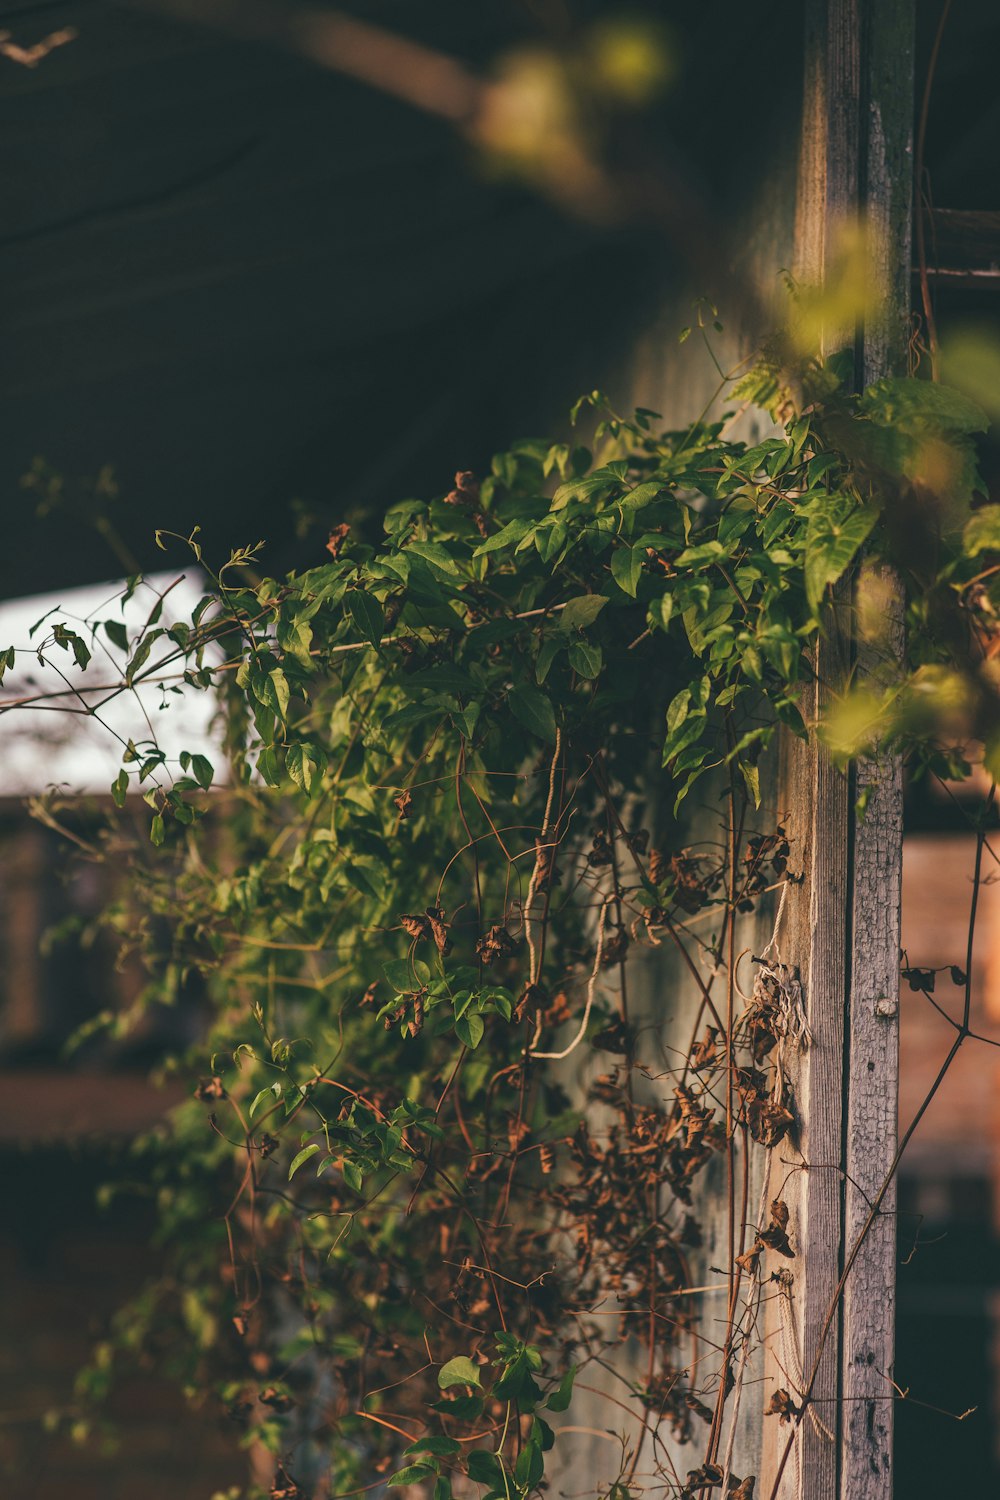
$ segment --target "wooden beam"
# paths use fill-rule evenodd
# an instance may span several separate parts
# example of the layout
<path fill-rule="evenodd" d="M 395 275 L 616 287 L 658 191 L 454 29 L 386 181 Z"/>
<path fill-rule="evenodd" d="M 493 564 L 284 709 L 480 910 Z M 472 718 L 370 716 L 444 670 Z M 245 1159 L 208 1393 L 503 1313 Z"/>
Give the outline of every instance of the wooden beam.
<path fill-rule="evenodd" d="M 856 790 L 867 795 L 864 817 L 852 817 L 853 855 L 849 1002 L 845 1070 L 846 1092 L 843 1257 L 846 1265 L 864 1231 L 870 1205 L 892 1171 L 897 1142 L 899 1035 L 898 1029 L 903 795 L 900 759 L 879 756 L 858 766 Z M 862 331 L 860 373 L 862 384 L 905 371 L 909 330 L 912 199 L 913 0 L 872 0 L 863 39 L 864 78 L 861 204 L 869 232 L 878 313 Z M 858 1252 L 846 1283 L 843 1302 L 841 1400 L 841 1500 L 865 1500 L 892 1495 L 892 1441 L 895 1392 L 891 1380 L 894 1352 L 896 1285 L 896 1188 L 892 1184 Z M 890 576 L 881 580 L 889 607 L 889 636 L 875 646 L 859 640 L 856 647 L 858 676 L 873 682 L 893 668 L 903 648 L 903 603 L 900 582 Z M 857 585 L 863 589 L 873 576 L 865 567 Z"/>
<path fill-rule="evenodd" d="M 781 1173 L 782 1193 L 790 1209 L 796 1253 L 788 1297 L 771 1302 L 765 1389 L 813 1382 L 812 1399 L 778 1489 L 779 1500 L 889 1500 L 892 1490 L 892 1367 L 894 1327 L 895 1227 L 893 1194 L 858 1249 L 868 1203 L 882 1185 L 895 1152 L 898 1063 L 898 989 L 902 798 L 899 763 L 879 759 L 860 768 L 854 786 L 816 747 L 794 744 L 784 749 L 782 802 L 803 878 L 788 900 L 787 953 L 799 968 L 813 1040 L 793 1081 L 805 1170 Z M 821 283 L 831 266 L 844 225 L 863 220 L 870 234 L 870 265 L 878 290 L 877 313 L 864 328 L 829 328 L 827 347 L 854 349 L 858 382 L 867 383 L 903 367 L 909 331 L 913 16 L 912 0 L 808 0 L 804 105 L 797 222 L 798 274 Z M 851 638 L 853 582 L 838 592 L 818 654 L 812 711 L 822 713 L 826 696 L 853 660 L 860 673 L 875 674 L 886 659 Z M 788 1436 L 766 1422 L 762 1494 L 770 1497 Z M 855 1258 L 840 1306 L 834 1301 L 840 1274 L 852 1252 Z M 901 608 L 897 589 L 891 656 L 899 647 Z M 862 788 L 869 794 L 866 815 L 860 819 L 854 805 Z"/>
<path fill-rule="evenodd" d="M 838 1500 L 838 1448 L 835 1439 L 839 1393 L 839 1319 L 828 1320 L 830 1297 L 839 1277 L 842 1234 L 842 1183 L 838 1168 L 842 1158 L 845 1000 L 848 985 L 850 788 L 846 777 L 815 746 L 786 737 L 782 757 L 780 806 L 785 816 L 792 854 L 789 867 L 802 877 L 789 893 L 783 950 L 799 970 L 812 1041 L 789 1080 L 800 1132 L 796 1144 L 806 1171 L 782 1171 L 777 1180 L 789 1211 L 795 1255 L 785 1293 L 767 1303 L 764 1403 L 776 1387 L 801 1391 L 818 1361 L 813 1390 L 813 1416 L 799 1426 L 790 1461 L 784 1459 L 788 1436 L 773 1418 L 765 1418 L 760 1492 L 770 1498 L 780 1470 L 779 1500 Z M 796 274 L 807 283 L 821 284 L 836 254 L 839 235 L 858 210 L 860 65 L 858 0 L 811 0 L 806 9 L 803 112 L 796 214 Z M 817 650 L 815 681 L 803 711 L 813 720 L 827 708 L 829 687 L 849 669 L 848 598 L 842 590 L 832 609 L 826 634 Z M 831 329 L 828 340 L 835 348 L 853 344 L 852 329 Z"/>
<path fill-rule="evenodd" d="M 966 290 L 1000 290 L 1000 212 L 935 209 L 926 213 L 927 276 L 932 284 Z M 913 278 L 919 278 L 919 267 L 913 266 Z"/>

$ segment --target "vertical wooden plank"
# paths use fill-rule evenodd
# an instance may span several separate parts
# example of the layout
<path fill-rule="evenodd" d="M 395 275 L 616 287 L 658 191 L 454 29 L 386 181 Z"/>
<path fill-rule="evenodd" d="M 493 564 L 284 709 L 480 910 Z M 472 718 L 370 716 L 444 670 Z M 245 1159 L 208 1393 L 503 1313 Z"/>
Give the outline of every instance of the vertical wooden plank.
<path fill-rule="evenodd" d="M 840 1272 L 842 1189 L 838 1167 L 842 1153 L 844 1028 L 849 900 L 849 781 L 813 744 L 793 741 L 784 746 L 782 783 L 791 851 L 790 869 L 803 878 L 789 893 L 782 951 L 799 969 L 811 1038 L 810 1049 L 799 1057 L 790 1081 L 800 1129 L 797 1147 L 808 1170 L 791 1172 L 777 1162 L 772 1165 L 772 1186 L 789 1208 L 795 1259 L 781 1268 L 792 1275 L 790 1296 L 769 1300 L 765 1400 L 776 1387 L 794 1390 L 808 1380 L 823 1337 L 830 1298 Z M 818 1422 L 807 1417 L 799 1429 L 793 1461 L 786 1465 L 779 1500 L 837 1500 L 837 1445 L 828 1433 L 836 1427 L 839 1393 L 839 1340 L 836 1320 L 825 1338 L 812 1397 Z M 848 666 L 847 614 L 843 600 L 817 656 L 817 684 L 807 709 L 814 717 L 826 708 L 824 683 L 836 680 Z M 765 1419 L 765 1463 L 762 1469 L 762 1494 L 769 1497 L 788 1433 L 772 1419 Z"/>
<path fill-rule="evenodd" d="M 855 794 L 815 747 L 786 746 L 782 781 L 794 848 L 801 849 L 802 882 L 790 899 L 786 946 L 802 977 L 813 1042 L 794 1079 L 801 1126 L 800 1151 L 809 1169 L 786 1178 L 783 1190 L 797 1231 L 791 1302 L 795 1314 L 798 1369 L 789 1368 L 788 1339 L 777 1315 L 770 1314 L 767 1377 L 787 1386 L 810 1374 L 822 1344 L 811 1414 L 805 1418 L 779 1492 L 783 1500 L 886 1500 L 891 1493 L 892 1388 L 890 1382 L 894 1325 L 895 1239 L 891 1200 L 859 1252 L 845 1289 L 842 1312 L 827 1325 L 837 1278 L 861 1231 L 870 1201 L 888 1173 L 896 1143 L 898 965 L 902 795 L 899 763 L 879 758 L 859 768 L 856 791 L 868 795 L 866 817 L 855 816 Z M 857 346 L 857 377 L 865 383 L 898 369 L 905 356 L 909 309 L 913 0 L 812 0 L 807 9 L 802 141 L 797 230 L 798 270 L 803 279 L 820 283 L 829 269 L 841 227 L 861 214 L 872 236 L 869 263 L 875 284 L 875 308 Z M 819 653 L 813 711 L 823 711 L 823 683 L 841 678 L 851 656 L 850 590 L 844 586 Z M 856 644 L 856 666 L 863 675 L 875 676 L 901 647 L 901 615 L 896 593 L 888 641 Z M 828 329 L 828 349 L 855 344 L 855 329 Z M 765 1426 L 765 1453 L 772 1467 L 785 1442 Z M 892 601 L 896 580 L 882 579 Z M 772 1488 L 765 1462 L 764 1494 Z"/>
<path fill-rule="evenodd" d="M 851 973 L 846 1084 L 844 1255 L 849 1257 L 863 1229 L 871 1203 L 891 1169 L 897 1140 L 899 962 L 902 834 L 902 772 L 898 758 L 877 757 L 858 768 L 858 791 L 867 794 L 867 808 L 854 833 Z M 863 197 L 871 248 L 869 267 L 875 283 L 875 304 L 864 331 L 861 371 L 865 384 L 898 370 L 904 365 L 909 318 L 912 192 L 913 0 L 880 0 L 868 10 L 864 38 Z M 842 1495 L 845 1500 L 879 1500 L 892 1494 L 893 1387 L 890 1382 L 895 1325 L 895 1189 L 893 1185 L 859 1251 L 845 1287 L 842 1329 Z M 902 602 L 898 579 L 866 569 L 859 580 L 860 589 L 874 583 L 888 604 L 886 639 L 857 643 L 858 673 L 876 682 L 903 650 Z"/>
<path fill-rule="evenodd" d="M 813 1393 L 813 1415 L 802 1422 L 778 1492 L 780 1500 L 836 1500 L 838 1493 L 838 1448 L 835 1437 L 840 1389 L 839 1321 L 826 1329 L 830 1300 L 841 1270 L 845 1013 L 848 984 L 850 881 L 850 789 L 847 779 L 813 743 L 787 742 L 783 748 L 782 786 L 792 853 L 790 868 L 803 878 L 789 893 L 782 952 L 799 970 L 812 1041 L 791 1079 L 800 1131 L 797 1147 L 807 1170 L 781 1173 L 777 1181 L 790 1213 L 796 1259 L 789 1263 L 791 1295 L 768 1303 L 765 1397 L 777 1386 L 799 1390 L 821 1356 Z M 840 231 L 857 212 L 860 75 L 859 0 L 808 0 L 805 16 L 802 128 L 796 221 L 796 273 L 805 283 L 822 283 L 835 253 Z M 805 711 L 812 719 L 825 710 L 828 685 L 842 679 L 850 663 L 849 595 L 839 592 L 816 656 L 816 681 Z M 769 1497 L 788 1435 L 773 1419 L 765 1419 L 762 1493 Z M 853 344 L 853 329 L 829 329 L 829 348 Z"/>

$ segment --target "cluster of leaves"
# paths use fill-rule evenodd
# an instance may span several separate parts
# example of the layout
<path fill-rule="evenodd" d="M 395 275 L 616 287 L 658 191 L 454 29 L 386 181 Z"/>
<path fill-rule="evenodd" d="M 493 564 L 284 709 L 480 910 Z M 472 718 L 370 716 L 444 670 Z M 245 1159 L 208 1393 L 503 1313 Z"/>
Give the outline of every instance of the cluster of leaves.
<path fill-rule="evenodd" d="M 129 744 L 114 791 L 119 806 L 135 786 L 151 806 L 151 850 L 134 852 L 129 887 L 107 919 L 145 958 L 164 999 L 198 991 L 213 1000 L 197 1098 L 138 1147 L 158 1185 L 165 1237 L 181 1251 L 164 1307 L 200 1308 L 187 1381 L 201 1382 L 209 1359 L 229 1413 L 282 1460 L 272 1494 L 297 1495 L 323 1475 L 334 1493 L 397 1468 L 392 1484 L 427 1482 L 445 1500 L 456 1468 L 504 1500 L 537 1490 L 553 1435 L 537 1408 L 565 1409 L 575 1365 L 614 1359 L 640 1327 L 649 1352 L 643 1379 L 626 1376 L 642 1431 L 666 1415 L 682 1440 L 698 1416 L 711 1434 L 700 1484 L 714 1483 L 732 1340 L 717 1371 L 679 1356 L 681 1336 L 696 1332 L 695 1300 L 668 1301 L 689 1284 L 693 1185 L 708 1163 L 740 1140 L 771 1149 L 795 1124 L 767 1071 L 777 1004 L 764 990 L 738 1022 L 721 1018 L 711 991 L 739 912 L 751 912 L 786 876 L 789 844 L 761 810 L 761 759 L 781 726 L 806 735 L 827 601 L 863 551 L 900 569 L 908 586 L 909 650 L 900 656 L 878 608 L 858 604 L 863 639 L 886 648 L 871 683 L 830 685 L 837 711 L 822 729 L 846 758 L 881 741 L 933 771 L 962 769 L 971 738 L 997 743 L 992 644 L 1000 611 L 1000 533 L 993 510 L 968 513 L 979 414 L 960 398 L 916 382 L 887 382 L 851 399 L 830 367 L 813 367 L 788 428 L 748 447 L 720 422 L 664 433 L 649 410 L 626 421 L 593 392 L 591 445 L 522 441 L 433 501 L 396 504 L 375 547 L 338 528 L 320 565 L 283 580 L 249 578 L 257 549 L 234 554 L 190 619 L 165 633 L 176 668 L 189 688 L 217 687 L 225 729 L 226 773 L 194 753 L 173 767 L 155 746 Z M 679 1067 L 658 1049 L 671 998 L 639 1023 L 629 1009 L 630 956 L 665 940 L 696 980 L 708 1028 Z M 165 676 L 172 658 L 149 659 L 165 628 L 152 618 L 136 640 L 104 621 L 105 636 L 125 654 L 124 689 Z M 724 839 L 692 849 L 678 818 L 694 790 L 723 802 Z M 763 1252 L 791 1253 L 779 1202 L 733 1271 L 753 1276 Z M 735 397 L 787 408 L 788 390 L 765 363 Z M 619 1059 L 584 1095 L 565 1057 Z M 57 623 L 38 648 L 87 657 L 86 639 Z M 623 1327 L 612 1333 L 593 1314 L 612 1290 Z M 613 1482 L 624 1500 L 640 1457 L 636 1449 Z"/>

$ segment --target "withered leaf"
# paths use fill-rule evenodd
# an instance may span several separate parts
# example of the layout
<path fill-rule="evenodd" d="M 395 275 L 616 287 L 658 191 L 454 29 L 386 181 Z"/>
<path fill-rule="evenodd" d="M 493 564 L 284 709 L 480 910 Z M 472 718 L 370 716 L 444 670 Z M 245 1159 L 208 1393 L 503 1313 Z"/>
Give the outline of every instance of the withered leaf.
<path fill-rule="evenodd" d="M 754 1100 L 747 1108 L 747 1122 L 753 1139 L 766 1148 L 773 1148 L 784 1138 L 794 1123 L 794 1117 L 788 1109 L 773 1101 Z"/>
<path fill-rule="evenodd" d="M 629 939 L 625 927 L 620 927 L 610 933 L 606 933 L 601 947 L 600 958 L 601 967 L 607 968 L 620 963 L 624 960 L 629 944 Z"/>
<path fill-rule="evenodd" d="M 628 1029 L 620 1017 L 615 1017 L 611 1022 L 594 1036 L 592 1044 L 595 1049 L 619 1055 L 626 1055 L 629 1049 L 629 1042 Z"/>
<path fill-rule="evenodd" d="M 431 933 L 439 953 L 445 955 L 450 952 L 452 944 L 448 934 L 447 924 L 444 920 L 444 913 L 439 907 L 427 907 L 426 914 Z"/>
<path fill-rule="evenodd" d="M 719 1032 L 714 1026 L 708 1026 L 704 1036 L 696 1043 L 691 1052 L 690 1057 L 691 1066 L 696 1072 L 712 1066 L 718 1061 L 718 1048 Z"/>
<path fill-rule="evenodd" d="M 800 1411 L 800 1407 L 795 1403 L 788 1390 L 784 1388 L 778 1388 L 773 1392 L 767 1407 L 765 1408 L 764 1415 L 779 1415 L 779 1422 L 783 1425 L 791 1421 Z"/>
<path fill-rule="evenodd" d="M 550 997 L 547 989 L 542 984 L 527 984 L 514 1010 L 513 1016 L 514 1022 L 520 1022 L 526 1011 L 534 1012 L 544 1008 L 549 1004 Z"/>
<path fill-rule="evenodd" d="M 771 1203 L 771 1221 L 767 1229 L 759 1231 L 758 1237 L 765 1246 L 788 1258 L 795 1258 L 787 1235 L 788 1209 L 783 1200 L 777 1199 Z"/>
<path fill-rule="evenodd" d="M 430 924 L 425 914 L 403 913 L 400 917 L 400 923 L 409 936 L 418 941 L 430 935 Z"/>
<path fill-rule="evenodd" d="M 350 526 L 346 523 L 340 523 L 330 531 L 326 547 L 328 551 L 335 560 L 339 558 L 342 549 L 350 533 Z"/>
<path fill-rule="evenodd" d="M 410 817 L 414 799 L 411 792 L 407 789 L 404 789 L 392 797 L 393 802 L 399 813 L 400 818 L 404 820 Z"/>
<path fill-rule="evenodd" d="M 287 1393 L 279 1390 L 275 1387 L 271 1386 L 259 1392 L 259 1399 L 262 1404 L 266 1405 L 279 1412 L 287 1411 L 293 1404 L 292 1399 Z"/>
<path fill-rule="evenodd" d="M 486 933 L 477 940 L 475 952 L 485 965 L 490 965 L 514 951 L 515 945 L 513 940 L 503 924 L 493 924 Z"/>
<path fill-rule="evenodd" d="M 203 1102 L 221 1099 L 227 1095 L 221 1077 L 215 1076 L 210 1079 L 201 1081 L 194 1092 L 194 1097 Z"/>
<path fill-rule="evenodd" d="M 681 1492 L 683 1496 L 692 1496 L 700 1489 L 704 1487 L 713 1487 L 722 1485 L 724 1474 L 723 1469 L 717 1463 L 705 1462 L 697 1469 L 688 1471 L 686 1483 Z"/>

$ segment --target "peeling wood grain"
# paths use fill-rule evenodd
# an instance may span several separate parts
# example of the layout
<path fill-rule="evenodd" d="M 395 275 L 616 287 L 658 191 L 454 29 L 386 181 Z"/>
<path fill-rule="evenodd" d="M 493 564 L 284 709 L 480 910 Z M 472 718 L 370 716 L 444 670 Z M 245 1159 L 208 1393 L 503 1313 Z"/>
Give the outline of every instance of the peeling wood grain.
<path fill-rule="evenodd" d="M 896 1147 L 899 1050 L 898 1008 L 903 796 L 899 758 L 877 757 L 858 768 L 858 789 L 868 792 L 867 812 L 854 828 L 851 977 L 846 1087 L 844 1254 L 848 1255 L 858 1238 L 871 1201 L 890 1172 Z M 864 383 L 904 370 L 910 306 L 910 233 L 912 207 L 913 0 L 883 0 L 868 13 L 865 38 L 864 159 L 863 194 L 872 245 L 871 265 L 881 315 L 865 328 L 861 372 Z M 845 1287 L 842 1326 L 842 1416 L 841 1493 L 845 1500 L 882 1500 L 892 1494 L 893 1387 L 890 1382 L 894 1353 L 896 1257 L 895 1185 L 891 1186 Z M 892 669 L 904 646 L 901 584 L 882 569 L 881 587 L 889 602 L 885 640 L 858 643 L 858 673 L 876 682 Z M 858 582 L 862 589 L 875 571 L 866 569 Z"/>
<path fill-rule="evenodd" d="M 782 1189 L 791 1214 L 796 1260 L 791 1263 L 797 1370 L 787 1369 L 788 1334 L 780 1326 L 788 1311 L 781 1301 L 768 1302 L 765 1393 L 780 1385 L 800 1388 L 818 1354 L 832 1291 L 839 1275 L 842 1228 L 842 1184 L 844 1018 L 848 979 L 849 838 L 850 802 L 848 781 L 812 743 L 789 742 L 784 746 L 782 780 L 792 852 L 791 866 L 803 879 L 790 893 L 785 950 L 800 971 L 812 1041 L 792 1080 L 800 1133 L 798 1145 L 806 1170 L 788 1173 Z M 796 222 L 796 272 L 804 281 L 821 282 L 831 263 L 843 224 L 856 212 L 858 191 L 859 32 L 857 0 L 812 0 L 806 9 L 803 114 Z M 779 1500 L 836 1500 L 838 1493 L 838 1449 L 827 1433 L 836 1427 L 839 1390 L 839 1329 L 836 1321 L 826 1336 L 814 1390 L 816 1422 L 806 1419 L 799 1428 L 793 1460 L 785 1468 Z M 811 719 L 823 710 L 827 685 L 849 666 L 849 598 L 841 589 L 816 657 L 816 682 L 804 710 Z M 765 1419 L 761 1492 L 768 1497 L 788 1435 Z M 850 343 L 850 330 L 829 329 L 830 346 Z"/>
<path fill-rule="evenodd" d="M 796 1231 L 793 1293 L 800 1367 L 808 1380 L 845 1256 L 857 1238 L 869 1197 L 882 1185 L 896 1142 L 898 963 L 901 844 L 901 774 L 898 762 L 877 760 L 858 769 L 858 789 L 870 788 L 867 817 L 859 822 L 849 784 L 813 746 L 786 745 L 782 775 L 793 850 L 800 849 L 803 880 L 789 901 L 788 954 L 800 967 L 814 1042 L 795 1079 L 805 1171 L 790 1174 L 783 1189 Z M 813 0 L 807 10 L 804 107 L 797 221 L 798 270 L 803 279 L 821 280 L 832 263 L 841 226 L 863 213 L 872 232 L 871 266 L 880 292 L 879 312 L 861 333 L 857 374 L 865 383 L 898 369 L 905 358 L 909 311 L 909 232 L 911 208 L 912 0 Z M 894 1328 L 895 1222 L 888 1199 L 886 1211 L 866 1241 L 825 1340 L 814 1392 L 815 1422 L 807 1415 L 781 1485 L 780 1500 L 888 1500 L 892 1490 L 891 1364 Z M 850 585 L 842 587 L 817 662 L 817 681 L 830 684 L 850 659 Z M 889 640 L 876 647 L 861 643 L 855 662 L 863 673 L 876 674 L 900 647 L 901 613 L 897 602 Z M 789 1386 L 786 1345 L 772 1304 L 768 1328 L 768 1380 Z M 784 1441 L 766 1425 L 762 1493 L 769 1494 Z M 829 328 L 828 347 L 851 346 L 855 330 Z M 816 686 L 810 708 L 821 711 L 824 687 Z"/>

